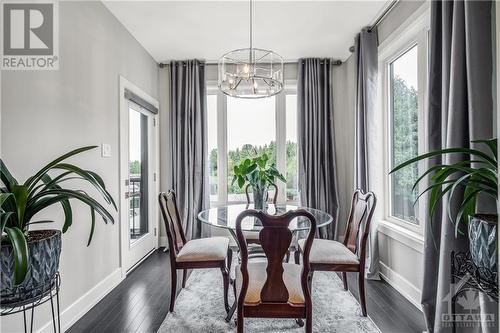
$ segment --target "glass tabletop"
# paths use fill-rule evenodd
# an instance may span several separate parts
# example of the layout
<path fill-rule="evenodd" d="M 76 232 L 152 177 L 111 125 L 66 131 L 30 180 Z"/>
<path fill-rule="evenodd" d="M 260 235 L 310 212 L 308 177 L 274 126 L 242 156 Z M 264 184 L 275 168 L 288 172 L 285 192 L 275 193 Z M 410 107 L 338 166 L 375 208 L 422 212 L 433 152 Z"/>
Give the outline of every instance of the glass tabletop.
<path fill-rule="evenodd" d="M 205 210 L 199 213 L 198 217 L 201 222 L 217 227 L 234 230 L 237 217 L 242 211 L 249 209 L 253 209 L 253 205 L 241 204 L 234 205 L 226 205 Z M 266 213 L 272 215 L 281 215 L 291 210 L 303 209 L 311 213 L 315 217 L 317 224 L 317 228 L 322 227 L 332 223 L 333 219 L 331 215 L 320 210 L 306 207 L 300 207 L 292 205 L 277 205 L 269 204 L 266 209 Z M 310 222 L 306 217 L 297 217 L 292 220 L 289 225 L 289 229 L 293 231 L 308 230 Z M 249 231 L 259 231 L 262 227 L 259 220 L 254 217 L 246 217 L 242 222 L 242 230 Z"/>

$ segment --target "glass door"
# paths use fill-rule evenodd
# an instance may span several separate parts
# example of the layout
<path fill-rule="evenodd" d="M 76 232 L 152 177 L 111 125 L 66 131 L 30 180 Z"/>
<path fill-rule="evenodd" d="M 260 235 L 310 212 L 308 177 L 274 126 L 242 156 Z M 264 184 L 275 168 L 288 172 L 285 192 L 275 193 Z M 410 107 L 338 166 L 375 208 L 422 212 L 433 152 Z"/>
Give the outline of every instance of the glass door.
<path fill-rule="evenodd" d="M 140 112 L 137 105 L 129 101 L 129 214 L 130 242 L 133 243 L 149 232 L 148 213 L 148 149 L 148 120 L 146 115 Z"/>
<path fill-rule="evenodd" d="M 123 229 L 122 234 L 123 265 L 126 271 L 130 270 L 157 246 L 158 240 L 156 229 L 155 200 L 157 193 L 156 175 L 157 155 L 157 134 L 156 121 L 157 115 L 145 109 L 131 100 L 125 99 L 121 123 L 121 146 L 122 158 L 121 171 L 123 175 L 122 182 L 122 225 Z"/>

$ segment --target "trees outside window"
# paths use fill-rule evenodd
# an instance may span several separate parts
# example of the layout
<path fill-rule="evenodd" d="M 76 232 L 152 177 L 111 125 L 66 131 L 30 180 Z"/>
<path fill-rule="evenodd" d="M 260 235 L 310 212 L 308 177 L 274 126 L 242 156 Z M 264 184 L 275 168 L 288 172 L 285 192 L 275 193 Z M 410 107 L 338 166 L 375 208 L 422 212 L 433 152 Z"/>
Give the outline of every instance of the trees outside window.
<path fill-rule="evenodd" d="M 278 182 L 279 194 L 279 202 L 297 203 L 298 197 L 297 171 L 296 92 L 292 91 L 269 98 L 253 100 L 228 97 L 221 94 L 214 90 L 209 90 L 207 106 L 209 147 L 208 154 L 208 166 L 211 202 L 213 206 L 228 203 L 246 202 L 245 189 L 231 183 L 234 175 L 233 167 L 245 159 L 266 153 L 272 163 L 276 164 L 281 173 L 287 176 L 287 184 Z"/>

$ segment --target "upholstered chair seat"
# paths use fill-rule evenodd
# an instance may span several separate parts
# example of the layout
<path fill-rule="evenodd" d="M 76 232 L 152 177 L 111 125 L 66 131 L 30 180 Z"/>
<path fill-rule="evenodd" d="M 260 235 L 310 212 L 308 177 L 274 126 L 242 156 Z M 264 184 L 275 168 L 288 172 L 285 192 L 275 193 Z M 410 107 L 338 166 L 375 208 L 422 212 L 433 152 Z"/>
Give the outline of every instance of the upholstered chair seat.
<path fill-rule="evenodd" d="M 259 233 L 257 232 L 244 232 L 244 235 L 247 240 L 247 242 L 250 241 L 259 241 Z"/>
<path fill-rule="evenodd" d="M 160 193 L 158 197 L 160 208 L 165 225 L 167 236 L 170 261 L 171 285 L 171 290 L 169 312 L 173 312 L 177 293 L 177 270 L 181 269 L 183 271 L 182 288 L 186 287 L 187 273 L 187 269 L 202 269 L 217 268 L 221 270 L 223 281 L 224 307 L 228 313 L 230 309 L 228 298 L 228 293 L 230 281 L 229 273 L 231 268 L 232 256 L 232 251 L 229 247 L 229 240 L 225 237 L 218 237 L 189 240 L 186 239 L 182 222 L 177 205 L 175 191 L 171 190 L 166 193 Z"/>
<path fill-rule="evenodd" d="M 330 240 L 322 239 L 315 239 L 312 245 L 310 256 L 310 260 L 311 264 L 359 264 L 359 258 L 343 244 L 339 242 Z M 298 243 L 301 251 L 303 250 L 305 239 L 298 240 Z"/>
<path fill-rule="evenodd" d="M 180 250 L 176 258 L 176 262 L 185 262 L 208 261 L 216 261 L 225 260 L 227 253 L 229 244 L 229 240 L 225 237 L 214 237 L 210 238 L 195 239 L 188 241 Z"/>
<path fill-rule="evenodd" d="M 245 305 L 258 305 L 261 301 L 261 292 L 267 278 L 266 270 L 267 266 L 267 262 L 253 262 L 248 264 L 249 283 L 247 293 L 245 297 Z M 284 272 L 283 273 L 283 280 L 288 292 L 288 303 L 295 305 L 305 305 L 305 300 L 301 284 L 301 274 L 302 266 L 285 263 L 283 265 Z M 240 266 L 236 266 L 236 287 L 237 295 L 240 294 L 242 284 L 242 280 Z"/>
<path fill-rule="evenodd" d="M 311 269 L 311 276 L 317 271 L 325 271 L 342 272 L 342 278 L 344 285 L 344 289 L 348 291 L 347 276 L 346 272 L 358 272 L 358 292 L 362 315 L 367 316 L 365 293 L 364 274 L 365 266 L 367 241 L 370 230 L 370 225 L 374 212 L 376 204 L 376 198 L 373 192 L 366 193 L 361 189 L 357 189 L 353 195 L 351 203 L 351 208 L 347 223 L 343 242 L 321 239 L 315 239 L 311 247 L 309 258 Z M 295 254 L 295 263 L 299 265 L 300 259 L 300 252 L 305 253 L 305 245 L 304 240 L 298 240 L 299 250 Z"/>

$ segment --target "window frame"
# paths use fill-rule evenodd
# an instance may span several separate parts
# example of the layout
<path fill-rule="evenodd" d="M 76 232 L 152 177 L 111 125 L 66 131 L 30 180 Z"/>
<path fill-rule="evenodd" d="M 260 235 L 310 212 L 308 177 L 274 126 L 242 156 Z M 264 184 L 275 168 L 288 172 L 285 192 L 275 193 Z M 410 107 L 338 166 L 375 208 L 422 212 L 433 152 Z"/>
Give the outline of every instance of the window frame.
<path fill-rule="evenodd" d="M 427 10 L 403 31 L 391 40 L 387 41 L 380 45 L 378 50 L 379 56 L 379 71 L 381 86 L 380 93 L 381 107 L 383 116 L 384 158 L 384 220 L 396 225 L 417 233 L 423 236 L 424 226 L 428 219 L 427 216 L 425 194 L 419 201 L 418 211 L 419 221 L 418 225 L 391 215 L 392 209 L 392 178 L 389 172 L 392 166 L 392 123 L 391 94 L 391 72 L 390 68 L 392 63 L 412 48 L 417 45 L 418 87 L 418 154 L 422 154 L 425 150 L 427 143 L 426 109 L 428 79 L 428 46 L 429 24 L 429 12 Z M 419 163 L 418 168 L 420 175 L 424 169 L 424 163 Z"/>
<path fill-rule="evenodd" d="M 228 201 L 228 175 L 227 114 L 227 96 L 220 92 L 215 81 L 207 81 L 206 95 L 217 95 L 217 148 L 218 154 L 217 162 L 218 190 L 217 201 L 211 201 L 209 206 L 214 207 L 231 204 L 244 203 L 237 201 Z M 282 92 L 274 96 L 275 97 L 276 137 L 276 147 L 277 151 L 276 162 L 276 166 L 279 171 L 284 174 L 286 173 L 286 95 L 297 95 L 297 85 L 295 80 L 286 81 Z M 298 201 L 286 201 L 286 184 L 282 182 L 278 182 L 278 194 L 277 203 L 284 204 L 299 205 Z"/>

